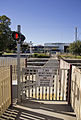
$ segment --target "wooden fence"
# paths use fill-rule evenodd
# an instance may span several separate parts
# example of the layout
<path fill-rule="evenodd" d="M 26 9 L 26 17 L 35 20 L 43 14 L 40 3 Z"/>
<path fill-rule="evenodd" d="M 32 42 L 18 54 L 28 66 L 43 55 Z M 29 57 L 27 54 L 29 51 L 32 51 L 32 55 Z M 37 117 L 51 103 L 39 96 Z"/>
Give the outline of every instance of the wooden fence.
<path fill-rule="evenodd" d="M 12 81 L 15 80 L 17 80 L 17 58 L 4 57 L 0 57 L 0 115 L 2 115 L 7 108 L 8 108 L 11 103 L 11 96 L 12 98 L 11 93 L 11 80 L 10 82 L 11 78 L 10 80 L 11 75 L 10 70 L 12 73 Z M 25 58 L 21 58 L 20 63 L 20 67 L 21 65 L 20 69 L 22 70 L 22 67 L 26 66 L 25 65 Z M 10 65 L 12 65 L 12 71 L 9 69 L 11 68 Z"/>
<path fill-rule="evenodd" d="M 0 66 L 7 66 L 14 65 L 12 66 L 17 65 L 17 58 L 9 57 L 0 57 Z M 25 61 L 25 58 L 21 58 L 20 61 L 21 66 L 24 66 L 25 62 L 24 64 Z"/>
<path fill-rule="evenodd" d="M 77 67 L 73 65 L 70 64 L 72 63 L 67 62 L 62 59 L 60 61 L 60 67 L 61 69 L 65 68 L 63 69 L 69 68 L 70 69 L 69 76 L 69 80 L 68 84 L 69 82 L 68 87 L 69 87 L 68 90 L 68 96 L 69 94 L 68 99 L 68 103 L 70 103 L 76 114 L 77 118 L 77 120 L 81 120 L 81 66 L 77 66 Z M 72 62 L 72 60 L 67 60 L 70 61 Z"/>
<path fill-rule="evenodd" d="M 71 104 L 76 114 L 78 120 L 81 120 L 81 70 L 76 67 L 77 66 L 72 66 L 72 70 L 71 83 Z"/>
<path fill-rule="evenodd" d="M 7 108 L 8 108 L 11 103 L 11 87 L 10 74 L 10 67 L 0 67 L 0 115 L 2 115 Z"/>
<path fill-rule="evenodd" d="M 0 66 L 5 67 L 5 66 L 10 67 L 8 66 L 12 65 L 12 80 L 17 80 L 17 58 L 9 57 L 0 57 Z M 26 66 L 25 65 L 25 58 L 20 58 L 20 69 L 22 72 L 22 67 Z"/>

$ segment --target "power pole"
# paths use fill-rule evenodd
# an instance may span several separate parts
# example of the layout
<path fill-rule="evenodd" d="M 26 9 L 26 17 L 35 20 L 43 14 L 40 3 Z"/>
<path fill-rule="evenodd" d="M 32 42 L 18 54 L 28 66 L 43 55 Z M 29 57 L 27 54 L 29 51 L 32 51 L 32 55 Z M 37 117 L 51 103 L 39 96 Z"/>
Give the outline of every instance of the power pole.
<path fill-rule="evenodd" d="M 30 42 L 30 53 L 32 56 L 32 44 L 33 44 L 31 40 Z"/>
<path fill-rule="evenodd" d="M 77 42 L 77 27 L 75 27 L 75 42 Z"/>
<path fill-rule="evenodd" d="M 21 88 L 20 75 L 20 46 L 21 36 L 18 42 L 17 40 L 17 76 L 18 88 L 18 102 L 22 101 L 21 100 Z M 17 28 L 18 33 L 20 33 L 21 27 L 22 26 L 18 25 Z"/>

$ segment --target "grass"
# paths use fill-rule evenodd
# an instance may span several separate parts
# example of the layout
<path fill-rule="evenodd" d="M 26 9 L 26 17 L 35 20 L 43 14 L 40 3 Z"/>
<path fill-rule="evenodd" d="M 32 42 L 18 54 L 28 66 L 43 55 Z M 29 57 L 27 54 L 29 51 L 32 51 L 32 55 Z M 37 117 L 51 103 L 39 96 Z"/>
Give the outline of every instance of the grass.
<path fill-rule="evenodd" d="M 32 57 L 39 58 L 49 58 L 51 56 L 47 55 L 46 55 L 42 53 L 34 53 Z"/>
<path fill-rule="evenodd" d="M 4 52 L 3 55 L 12 55 L 14 53 L 8 53 Z"/>
<path fill-rule="evenodd" d="M 63 55 L 58 55 L 58 58 L 64 58 L 77 59 L 81 59 L 81 56 L 77 55 L 67 54 L 61 54 Z"/>

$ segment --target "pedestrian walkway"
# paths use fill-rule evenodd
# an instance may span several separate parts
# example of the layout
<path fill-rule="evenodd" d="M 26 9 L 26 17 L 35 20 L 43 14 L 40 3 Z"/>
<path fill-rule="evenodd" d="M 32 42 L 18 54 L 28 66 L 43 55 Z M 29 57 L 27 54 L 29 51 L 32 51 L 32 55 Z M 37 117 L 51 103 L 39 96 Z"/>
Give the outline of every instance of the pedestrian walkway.
<path fill-rule="evenodd" d="M 13 120 L 76 120 L 76 116 L 71 107 L 71 106 L 68 105 L 67 102 L 61 101 L 39 101 L 35 102 L 37 101 L 31 101 L 28 100 L 24 101 L 20 104 L 14 105 L 13 108 L 10 109 L 16 110 L 18 114 L 17 115 L 16 119 Z"/>

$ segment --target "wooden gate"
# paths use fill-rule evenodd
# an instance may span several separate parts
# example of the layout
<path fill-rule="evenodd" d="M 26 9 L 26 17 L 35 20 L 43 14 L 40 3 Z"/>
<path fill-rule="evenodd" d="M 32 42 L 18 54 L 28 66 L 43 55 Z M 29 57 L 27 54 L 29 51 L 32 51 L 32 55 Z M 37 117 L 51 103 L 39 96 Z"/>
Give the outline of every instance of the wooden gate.
<path fill-rule="evenodd" d="M 49 76 L 46 78 L 44 78 L 46 76 L 43 76 L 43 79 L 42 85 L 39 83 L 38 82 L 40 80 L 39 75 L 42 75 L 40 74 L 39 73 L 40 69 L 45 69 L 43 68 L 35 68 L 31 67 L 33 68 L 23 68 L 22 76 L 22 80 L 21 84 L 22 90 L 21 89 L 22 93 L 22 99 L 26 99 L 24 98 L 28 99 L 43 100 L 67 100 L 68 92 L 67 93 L 68 89 L 68 88 L 69 70 L 65 69 L 53 69 L 52 75 L 52 79 L 50 78 L 52 82 L 51 86 L 50 84 L 48 85 L 44 84 L 44 81 L 49 79 L 46 79 L 50 77 Z"/>

